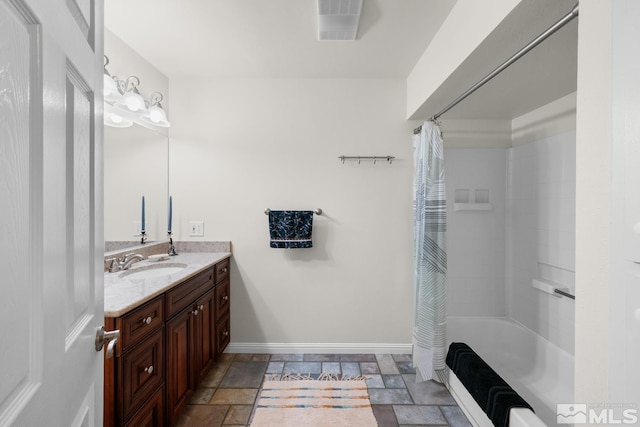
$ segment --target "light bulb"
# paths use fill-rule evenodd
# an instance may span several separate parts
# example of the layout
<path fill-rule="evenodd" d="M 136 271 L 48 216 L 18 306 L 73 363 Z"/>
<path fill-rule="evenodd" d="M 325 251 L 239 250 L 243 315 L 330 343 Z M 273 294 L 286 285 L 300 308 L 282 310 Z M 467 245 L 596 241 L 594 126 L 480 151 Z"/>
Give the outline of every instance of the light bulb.
<path fill-rule="evenodd" d="M 118 104 L 125 106 L 131 111 L 137 111 L 145 109 L 145 104 L 143 98 L 139 94 L 132 92 L 127 92 L 124 96 L 122 102 Z"/>
<path fill-rule="evenodd" d="M 156 106 L 153 107 L 149 109 L 149 117 L 152 121 L 157 123 L 166 120 L 166 115 L 162 109 Z"/>
<path fill-rule="evenodd" d="M 104 123 L 106 126 L 123 128 L 125 127 L 129 127 L 133 125 L 132 121 L 112 112 L 106 112 L 104 118 Z"/>

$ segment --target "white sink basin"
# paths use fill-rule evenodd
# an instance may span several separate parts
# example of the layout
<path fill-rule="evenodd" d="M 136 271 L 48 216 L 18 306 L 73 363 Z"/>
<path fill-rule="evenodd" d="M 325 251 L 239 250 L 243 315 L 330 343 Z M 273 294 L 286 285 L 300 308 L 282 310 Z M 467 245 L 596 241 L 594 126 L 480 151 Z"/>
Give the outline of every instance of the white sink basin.
<path fill-rule="evenodd" d="M 188 265 L 181 263 L 168 263 L 162 264 L 150 265 L 125 271 L 119 275 L 120 278 L 135 279 L 140 279 L 155 278 L 176 273 L 184 269 Z"/>

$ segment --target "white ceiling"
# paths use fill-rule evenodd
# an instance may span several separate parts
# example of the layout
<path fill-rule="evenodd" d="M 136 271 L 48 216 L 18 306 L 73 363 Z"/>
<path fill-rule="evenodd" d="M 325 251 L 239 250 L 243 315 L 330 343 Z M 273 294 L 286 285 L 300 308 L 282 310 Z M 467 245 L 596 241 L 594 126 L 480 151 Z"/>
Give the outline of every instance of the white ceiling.
<path fill-rule="evenodd" d="M 119 37 L 170 78 L 176 76 L 244 77 L 267 78 L 406 78 L 454 4 L 456 0 L 364 0 L 357 41 L 317 41 L 317 0 L 105 0 L 105 25 Z"/>
<path fill-rule="evenodd" d="M 457 0 L 364 0 L 357 41 L 317 41 L 317 0 L 105 0 L 105 23 L 108 28 L 170 78 L 178 76 L 193 76 L 247 78 L 406 78 Z M 577 70 L 577 18 L 445 115 L 442 119 L 479 119 L 510 120 L 576 90 Z M 433 115 L 572 9 L 577 0 L 522 0 L 514 10 L 440 87 L 411 118 L 425 119 Z"/>

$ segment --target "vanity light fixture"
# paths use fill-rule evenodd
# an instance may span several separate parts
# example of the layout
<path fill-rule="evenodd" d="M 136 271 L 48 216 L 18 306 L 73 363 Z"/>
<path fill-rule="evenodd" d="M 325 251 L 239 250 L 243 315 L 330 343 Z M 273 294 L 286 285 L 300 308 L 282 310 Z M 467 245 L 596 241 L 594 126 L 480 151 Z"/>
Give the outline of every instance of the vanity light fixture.
<path fill-rule="evenodd" d="M 170 126 L 166 113 L 160 103 L 163 99 L 163 95 L 159 92 L 152 92 L 148 103 L 139 92 L 140 80 L 137 76 L 130 76 L 125 80 L 120 80 L 108 72 L 107 67 L 110 59 L 105 55 L 103 86 L 104 104 L 104 125 L 114 127 L 128 127 L 136 123 L 140 124 L 146 127 L 161 127 L 165 128 Z"/>
<path fill-rule="evenodd" d="M 109 64 L 109 59 L 106 55 L 104 56 L 105 62 L 104 66 L 103 87 L 103 93 L 105 101 L 109 101 L 114 102 L 120 99 L 122 96 L 119 90 L 118 85 L 117 79 L 112 76 L 107 69 L 107 65 Z"/>
<path fill-rule="evenodd" d="M 122 97 L 122 99 L 114 104 L 117 107 L 125 109 L 134 112 L 146 112 L 145 102 L 138 89 L 140 82 L 139 78 L 136 76 L 129 76 L 125 82 L 125 92 Z"/>
<path fill-rule="evenodd" d="M 129 127 L 133 125 L 133 121 L 129 120 L 130 119 L 125 118 L 116 112 L 109 111 L 105 107 L 104 116 L 104 124 L 111 127 L 124 128 Z"/>
<path fill-rule="evenodd" d="M 164 127 L 169 127 L 170 123 L 168 122 L 166 113 L 163 108 L 160 102 L 163 100 L 163 95 L 159 92 L 152 92 L 149 103 L 150 105 L 146 114 L 141 115 L 141 120 L 147 123 L 155 126 Z"/>

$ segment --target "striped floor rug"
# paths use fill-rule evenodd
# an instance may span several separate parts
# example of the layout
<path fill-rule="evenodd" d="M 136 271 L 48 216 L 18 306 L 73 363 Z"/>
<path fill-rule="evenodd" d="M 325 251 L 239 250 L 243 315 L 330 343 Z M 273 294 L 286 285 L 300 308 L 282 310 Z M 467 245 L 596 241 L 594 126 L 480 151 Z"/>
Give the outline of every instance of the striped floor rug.
<path fill-rule="evenodd" d="M 252 422 L 251 427 L 279 426 L 302 427 L 352 426 L 360 426 L 365 427 L 378 425 L 372 410 L 365 381 L 361 380 L 334 381 L 312 380 L 300 380 L 298 381 L 265 381 Z"/>

